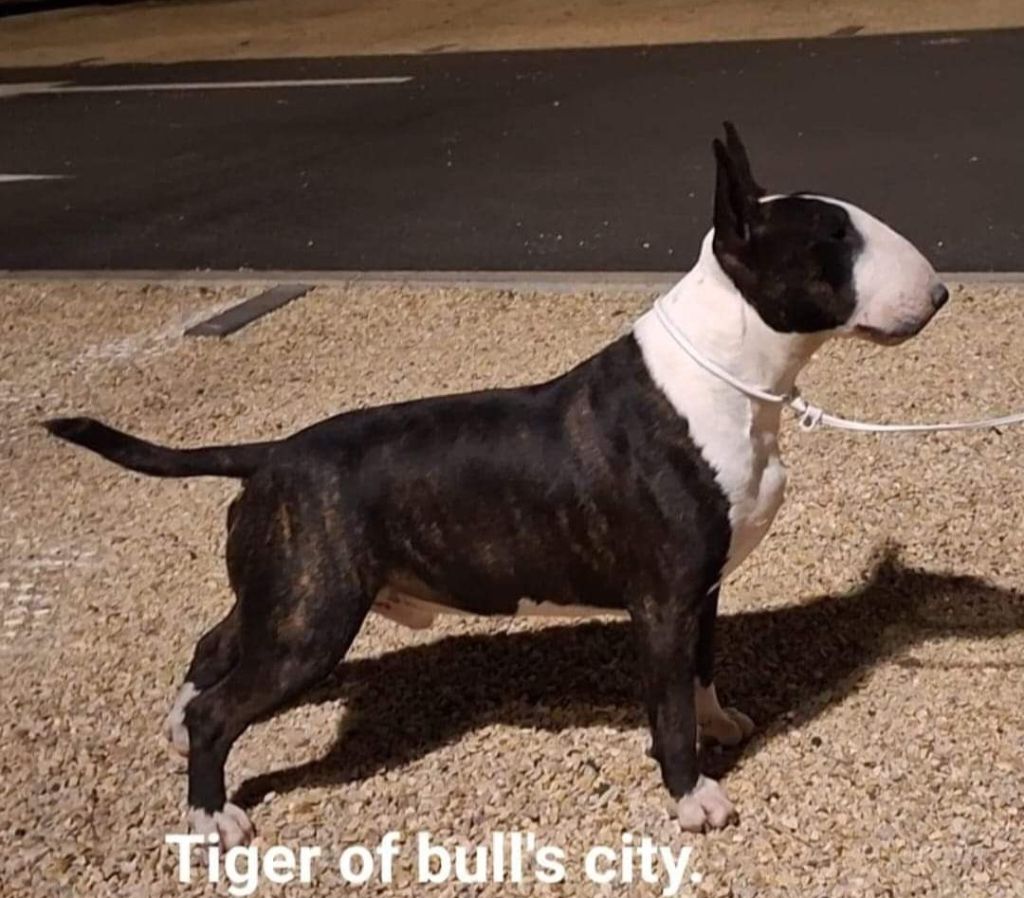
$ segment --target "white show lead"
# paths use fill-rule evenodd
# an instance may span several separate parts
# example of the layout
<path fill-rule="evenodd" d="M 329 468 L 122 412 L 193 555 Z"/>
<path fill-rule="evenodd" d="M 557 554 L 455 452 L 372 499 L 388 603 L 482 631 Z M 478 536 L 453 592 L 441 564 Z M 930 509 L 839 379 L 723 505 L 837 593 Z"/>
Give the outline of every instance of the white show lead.
<path fill-rule="evenodd" d="M 797 414 L 800 428 L 808 432 L 822 426 L 848 431 L 875 433 L 914 433 L 985 429 L 1024 423 L 1024 411 L 1004 416 L 961 422 L 944 422 L 929 424 L 864 422 L 831 414 L 803 398 L 796 389 L 786 394 L 775 393 L 744 383 L 716 362 L 703 354 L 670 319 L 662 305 L 663 296 L 654 302 L 654 310 L 659 321 L 673 341 L 700 367 L 749 397 L 760 401 L 787 406 Z"/>

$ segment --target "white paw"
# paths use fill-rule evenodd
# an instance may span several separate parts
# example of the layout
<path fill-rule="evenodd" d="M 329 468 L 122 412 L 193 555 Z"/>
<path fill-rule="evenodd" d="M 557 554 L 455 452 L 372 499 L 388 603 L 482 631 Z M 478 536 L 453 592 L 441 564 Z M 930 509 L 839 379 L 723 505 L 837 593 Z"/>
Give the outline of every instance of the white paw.
<path fill-rule="evenodd" d="M 189 824 L 191 832 L 206 836 L 217 833 L 222 851 L 241 845 L 247 845 L 254 838 L 255 830 L 248 817 L 242 809 L 232 803 L 226 803 L 221 810 L 212 814 L 202 810 L 193 808 L 189 809 Z"/>
<path fill-rule="evenodd" d="M 678 801 L 676 808 L 677 817 L 682 828 L 691 832 L 701 832 L 707 829 L 723 829 L 735 815 L 734 807 L 721 786 L 715 781 L 701 775 L 694 789 Z"/>
<path fill-rule="evenodd" d="M 719 704 L 714 683 L 705 689 L 697 681 L 695 700 L 700 738 L 709 741 L 714 741 L 726 746 L 735 746 L 751 735 L 755 728 L 753 721 L 738 709 L 730 707 L 724 708 Z"/>
<path fill-rule="evenodd" d="M 180 688 L 165 719 L 163 730 L 164 736 L 174 749 L 183 756 L 187 757 L 189 752 L 189 734 L 184 720 L 186 707 L 190 701 L 198 695 L 200 691 L 190 682 L 186 682 Z"/>

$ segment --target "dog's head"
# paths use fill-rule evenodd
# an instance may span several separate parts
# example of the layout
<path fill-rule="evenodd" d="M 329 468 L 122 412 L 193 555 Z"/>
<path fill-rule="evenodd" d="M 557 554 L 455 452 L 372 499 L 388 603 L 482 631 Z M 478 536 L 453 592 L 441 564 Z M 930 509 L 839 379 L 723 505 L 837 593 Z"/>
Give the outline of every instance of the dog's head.
<path fill-rule="evenodd" d="M 927 260 L 910 242 L 877 219 L 857 207 L 835 199 L 804 193 L 771 197 L 754 181 L 745 149 L 733 125 L 726 123 L 726 141 L 714 140 L 717 171 L 714 210 L 713 252 L 723 270 L 764 322 L 776 332 L 853 334 L 883 343 L 898 343 L 918 333 L 948 299 L 948 292 Z"/>

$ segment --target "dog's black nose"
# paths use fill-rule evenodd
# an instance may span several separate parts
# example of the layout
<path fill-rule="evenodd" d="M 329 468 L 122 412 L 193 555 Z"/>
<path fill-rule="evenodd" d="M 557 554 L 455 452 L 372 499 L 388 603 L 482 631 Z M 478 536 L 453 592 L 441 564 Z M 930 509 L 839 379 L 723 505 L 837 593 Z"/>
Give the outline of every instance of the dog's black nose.
<path fill-rule="evenodd" d="M 932 288 L 930 293 L 933 306 L 935 310 L 939 310 L 945 305 L 949 298 L 949 292 L 946 286 L 940 283 L 936 285 Z"/>

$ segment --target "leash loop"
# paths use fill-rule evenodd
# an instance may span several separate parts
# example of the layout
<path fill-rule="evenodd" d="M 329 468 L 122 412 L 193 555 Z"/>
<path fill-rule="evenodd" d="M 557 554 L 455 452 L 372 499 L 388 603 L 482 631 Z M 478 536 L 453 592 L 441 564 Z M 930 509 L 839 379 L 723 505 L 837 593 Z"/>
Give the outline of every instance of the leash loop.
<path fill-rule="evenodd" d="M 1024 411 L 998 417 L 956 422 L 943 422 L 928 424 L 866 422 L 830 414 L 802 397 L 795 387 L 790 394 L 777 394 L 745 383 L 715 361 L 706 357 L 671 320 L 663 306 L 663 296 L 654 302 L 654 312 L 668 335 L 698 366 L 752 399 L 779 405 L 785 404 L 795 412 L 800 429 L 809 432 L 825 427 L 841 430 L 866 433 L 921 433 L 987 429 L 1024 424 Z"/>
<path fill-rule="evenodd" d="M 821 408 L 808 402 L 795 389 L 789 402 L 789 406 L 798 415 L 798 425 L 802 431 L 808 432 L 818 429 L 822 424 L 825 414 Z"/>

